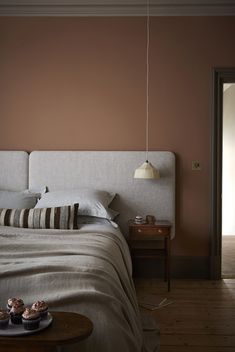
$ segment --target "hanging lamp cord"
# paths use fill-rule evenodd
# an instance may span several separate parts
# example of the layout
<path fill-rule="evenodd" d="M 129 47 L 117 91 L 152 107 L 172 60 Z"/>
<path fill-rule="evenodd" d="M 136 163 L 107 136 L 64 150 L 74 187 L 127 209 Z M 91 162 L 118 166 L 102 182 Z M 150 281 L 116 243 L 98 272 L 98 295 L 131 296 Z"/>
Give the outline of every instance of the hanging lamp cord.
<path fill-rule="evenodd" d="M 149 0 L 145 0 L 147 1 L 146 22 L 146 162 L 148 162 L 149 140 L 149 53 L 150 25 L 150 9 Z"/>

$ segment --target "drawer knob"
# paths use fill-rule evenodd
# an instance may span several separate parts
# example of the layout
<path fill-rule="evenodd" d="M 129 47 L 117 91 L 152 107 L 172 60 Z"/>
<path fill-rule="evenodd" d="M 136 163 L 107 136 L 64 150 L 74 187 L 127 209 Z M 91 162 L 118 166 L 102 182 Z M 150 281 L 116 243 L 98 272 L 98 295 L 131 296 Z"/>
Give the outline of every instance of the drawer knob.
<path fill-rule="evenodd" d="M 163 232 L 162 229 L 158 229 L 158 233 L 162 233 Z"/>
<path fill-rule="evenodd" d="M 141 233 L 143 231 L 140 229 L 138 229 L 138 233 Z"/>

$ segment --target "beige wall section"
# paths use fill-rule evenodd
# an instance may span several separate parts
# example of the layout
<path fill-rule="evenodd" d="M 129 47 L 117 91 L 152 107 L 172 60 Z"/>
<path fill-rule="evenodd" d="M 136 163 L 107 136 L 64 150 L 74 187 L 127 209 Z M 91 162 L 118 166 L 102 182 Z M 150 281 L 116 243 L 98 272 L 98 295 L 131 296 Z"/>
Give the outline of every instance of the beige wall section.
<path fill-rule="evenodd" d="M 235 192 L 235 125 L 235 84 L 230 84 L 224 92 L 223 97 L 223 153 L 222 186 L 222 235 L 235 235 Z"/>
<path fill-rule="evenodd" d="M 0 18 L 0 116 L 1 120 L 0 139 L 0 149 L 21 149 L 30 151 L 35 149 L 122 150 L 144 150 L 145 144 L 145 18 Z M 150 150 L 171 150 L 177 154 L 177 214 L 176 237 L 173 243 L 173 252 L 178 255 L 186 255 L 205 256 L 209 254 L 210 208 L 210 175 L 211 101 L 212 67 L 224 67 L 235 66 L 235 48 L 232 41 L 235 36 L 235 19 L 231 17 L 156 17 L 151 19 L 150 68 Z M 191 171 L 191 160 L 200 160 L 203 170 L 196 172 Z"/>

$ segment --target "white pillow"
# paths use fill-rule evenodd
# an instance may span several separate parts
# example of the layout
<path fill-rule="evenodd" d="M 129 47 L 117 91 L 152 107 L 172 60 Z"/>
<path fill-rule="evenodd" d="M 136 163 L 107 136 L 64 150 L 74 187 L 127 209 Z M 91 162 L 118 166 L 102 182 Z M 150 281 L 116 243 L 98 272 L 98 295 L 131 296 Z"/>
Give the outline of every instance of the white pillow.
<path fill-rule="evenodd" d="M 80 188 L 82 189 L 77 189 L 54 191 L 43 194 L 41 198 L 36 205 L 36 208 L 54 207 L 74 204 L 79 203 L 78 215 L 85 215 L 106 218 L 111 220 L 119 214 L 113 210 L 108 208 L 109 205 L 115 197 L 115 193 L 111 193 L 104 191 L 92 189 L 84 188 Z"/>
<path fill-rule="evenodd" d="M 12 209 L 18 208 L 16 209 L 34 208 L 40 195 L 40 193 L 35 193 L 28 190 L 22 191 L 16 191 L 0 190 L 0 208 L 14 208 Z"/>

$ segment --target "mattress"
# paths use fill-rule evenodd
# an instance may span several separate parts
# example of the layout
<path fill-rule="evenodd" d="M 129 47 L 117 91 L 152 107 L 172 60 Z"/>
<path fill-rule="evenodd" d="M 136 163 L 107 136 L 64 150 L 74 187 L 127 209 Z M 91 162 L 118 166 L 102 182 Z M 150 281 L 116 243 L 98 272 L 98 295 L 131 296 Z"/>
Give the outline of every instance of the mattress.
<path fill-rule="evenodd" d="M 0 306 L 4 307 L 9 297 L 21 297 L 27 306 L 38 300 L 45 300 L 49 305 L 50 311 L 68 311 L 81 313 L 89 317 L 95 326 L 91 336 L 77 345 L 73 345 L 60 349 L 67 351 L 80 351 L 130 351 L 143 351 L 143 336 L 138 307 L 132 277 L 132 271 L 131 260 L 127 243 L 119 229 L 114 227 L 109 221 L 95 221 L 88 223 L 84 222 L 80 224 L 79 230 L 41 230 L 23 229 L 11 227 L 0 227 L 0 283 L 1 289 Z"/>

